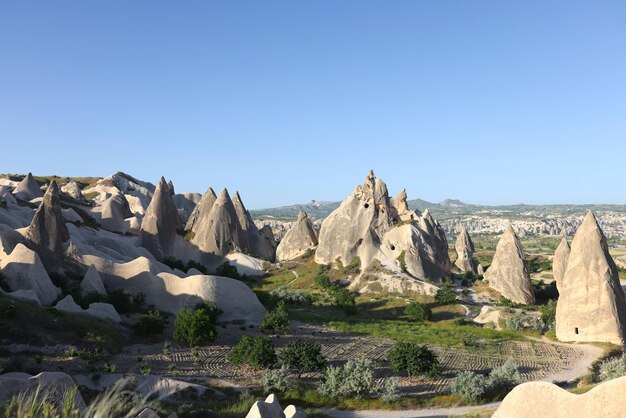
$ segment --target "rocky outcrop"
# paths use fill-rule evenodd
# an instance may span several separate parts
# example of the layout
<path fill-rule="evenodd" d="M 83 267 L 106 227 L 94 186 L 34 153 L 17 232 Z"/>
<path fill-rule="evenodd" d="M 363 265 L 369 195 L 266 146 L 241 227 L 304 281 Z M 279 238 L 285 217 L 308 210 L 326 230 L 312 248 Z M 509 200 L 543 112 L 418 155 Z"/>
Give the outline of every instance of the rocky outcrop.
<path fill-rule="evenodd" d="M 172 196 L 168 185 L 162 176 L 145 214 L 141 225 L 140 236 L 140 241 L 141 245 L 153 254 L 158 260 L 162 260 L 167 257 L 173 254 L 177 233 L 180 228 L 180 222 L 178 216 L 178 212 L 172 200 Z"/>
<path fill-rule="evenodd" d="M 68 374 L 60 372 L 43 372 L 32 376 L 25 373 L 8 373 L 0 375 L 0 402 L 4 402 L 8 401 L 14 396 L 23 393 L 36 390 L 40 387 L 42 391 L 50 391 L 54 399 L 60 400 L 65 392 L 76 386 L 75 382 Z M 74 401 L 75 408 L 82 411 L 86 406 L 81 395 L 77 392 Z"/>
<path fill-rule="evenodd" d="M 93 303 L 89 305 L 87 309 L 82 309 L 74 300 L 72 296 L 68 295 L 60 301 L 53 308 L 60 311 L 71 313 L 87 315 L 101 319 L 108 320 L 117 323 L 121 322 L 121 318 L 112 305 L 107 303 Z"/>
<path fill-rule="evenodd" d="M 167 184 L 171 195 L 175 195 L 175 191 L 173 183 L 171 179 L 170 179 Z"/>
<path fill-rule="evenodd" d="M 39 301 L 44 305 L 48 305 L 55 301 L 60 293 L 60 289 L 55 286 L 50 279 L 37 253 L 26 247 L 22 244 L 17 244 L 10 255 L 3 257 L 0 261 L 0 267 L 7 283 L 11 291 L 26 290 L 31 290 L 35 292 Z"/>
<path fill-rule="evenodd" d="M 41 204 L 35 213 L 30 225 L 25 233 L 29 245 L 38 253 L 45 265 L 50 266 L 58 265 L 60 262 L 70 236 L 62 214 L 57 183 L 53 180 L 49 186 L 44 196 Z"/>
<path fill-rule="evenodd" d="M 244 240 L 244 235 L 240 225 L 236 210 L 230 197 L 227 190 L 223 189 L 219 196 L 213 204 L 208 216 L 204 217 L 200 212 L 195 226 L 195 234 L 192 241 L 201 251 L 218 255 L 224 256 L 231 252 L 241 251 Z"/>
<path fill-rule="evenodd" d="M 185 192 L 185 193 L 173 195 L 172 199 L 178 211 L 181 223 L 186 225 L 191 215 L 195 209 L 202 198 L 202 195 L 198 193 L 189 193 Z"/>
<path fill-rule="evenodd" d="M 209 187 L 198 204 L 196 205 L 188 219 L 184 229 L 188 231 L 192 231 L 195 233 L 198 228 L 198 225 L 202 225 L 206 223 L 210 212 L 214 204 L 217 199 L 217 197 L 213 189 Z"/>
<path fill-rule="evenodd" d="M 489 286 L 500 293 L 504 297 L 514 302 L 522 304 L 534 304 L 535 300 L 534 292 L 531 283 L 528 268 L 520 241 L 513 229 L 509 225 L 497 244 L 496 251 L 491 265 L 486 272 L 484 278 L 489 281 Z"/>
<path fill-rule="evenodd" d="M 565 273 L 561 281 L 556 313 L 556 337 L 562 341 L 589 342 L 593 341 L 623 344 L 626 326 L 626 304 L 624 293 L 619 280 L 617 268 L 609 253 L 606 239 L 593 213 L 589 211 L 573 239 Z"/>
<path fill-rule="evenodd" d="M 275 256 L 276 246 L 274 241 L 267 239 L 266 235 L 258 230 L 249 213 L 245 207 L 237 190 L 233 197 L 233 203 L 241 229 L 243 235 L 242 250 L 252 255 L 266 260 L 273 261 Z"/>
<path fill-rule="evenodd" d="M 129 230 L 129 223 L 125 220 L 133 216 L 128 202 L 124 194 L 118 191 L 117 193 L 104 200 L 101 205 L 100 210 L 100 223 L 102 227 L 110 231 L 124 233 Z"/>
<path fill-rule="evenodd" d="M 557 288 L 560 292 L 561 283 L 566 270 L 569 257 L 570 253 L 570 246 L 566 238 L 563 238 L 561 242 L 557 248 L 554 255 L 552 263 L 552 269 Z"/>
<path fill-rule="evenodd" d="M 297 220 L 281 241 L 276 250 L 276 258 L 280 261 L 293 259 L 303 255 L 309 250 L 315 248 L 318 243 L 317 235 L 312 223 L 305 212 L 300 211 Z"/>
<path fill-rule="evenodd" d="M 36 198 L 44 196 L 42 192 L 39 185 L 30 171 L 25 178 L 17 185 L 13 191 L 14 196 L 20 199 L 29 201 Z"/>
<path fill-rule="evenodd" d="M 294 405 L 289 405 L 283 412 L 283 410 L 274 394 L 270 394 L 264 401 L 259 401 L 255 402 L 246 417 L 247 418 L 306 418 L 306 414 L 296 409 Z"/>
<path fill-rule="evenodd" d="M 67 183 L 61 187 L 61 192 L 67 195 L 76 200 L 82 200 L 83 198 L 82 194 L 80 190 L 80 185 L 75 181 L 72 180 Z"/>
<path fill-rule="evenodd" d="M 83 279 L 80 284 L 81 293 L 85 294 L 96 293 L 102 295 L 107 295 L 105 287 L 95 266 L 91 265 L 87 271 Z"/>
<path fill-rule="evenodd" d="M 477 275 L 477 263 L 474 257 L 474 251 L 475 251 L 473 242 L 466 228 L 462 228 L 455 243 L 455 249 L 458 256 L 455 265 L 463 272 L 469 271 Z"/>
<path fill-rule="evenodd" d="M 590 417 L 615 418 L 623 417 L 626 410 L 626 397 L 622 396 L 626 388 L 626 377 L 621 377 L 600 384 L 584 394 L 574 394 L 551 383 L 538 381 L 524 383 L 515 387 L 504 399 L 492 418 L 557 418 Z"/>

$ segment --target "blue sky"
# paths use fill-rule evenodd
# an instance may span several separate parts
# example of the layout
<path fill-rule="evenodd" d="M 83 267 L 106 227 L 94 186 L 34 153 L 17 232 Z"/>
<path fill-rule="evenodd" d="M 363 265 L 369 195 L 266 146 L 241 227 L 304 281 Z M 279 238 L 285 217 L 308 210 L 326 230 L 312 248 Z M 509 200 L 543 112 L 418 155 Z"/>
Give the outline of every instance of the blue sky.
<path fill-rule="evenodd" d="M 175 2 L 147 1 L 5 1 L 0 3 L 0 118 L 1 172 L 105 176 L 119 170 L 155 182 L 161 174 L 172 179 L 178 191 L 203 191 L 208 187 L 238 189 L 249 208 L 345 198 L 371 168 L 388 184 L 391 194 L 406 186 L 409 197 L 437 201 L 450 197 L 476 203 L 626 203 L 626 4 L 622 1 L 341 1 L 195 1 Z"/>

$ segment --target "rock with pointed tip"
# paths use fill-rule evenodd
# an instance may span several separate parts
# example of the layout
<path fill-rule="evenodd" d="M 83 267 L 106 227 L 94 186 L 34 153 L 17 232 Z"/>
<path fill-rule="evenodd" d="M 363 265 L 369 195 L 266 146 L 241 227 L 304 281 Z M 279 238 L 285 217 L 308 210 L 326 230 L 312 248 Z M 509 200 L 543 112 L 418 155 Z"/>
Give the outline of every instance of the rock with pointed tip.
<path fill-rule="evenodd" d="M 140 242 L 142 246 L 150 251 L 158 260 L 162 260 L 167 257 L 172 255 L 177 235 L 177 230 L 181 229 L 177 210 L 172 200 L 172 196 L 168 186 L 163 177 L 161 177 L 142 221 L 140 232 Z"/>
<path fill-rule="evenodd" d="M 54 306 L 54 309 L 65 312 L 77 314 L 82 314 L 92 316 L 100 319 L 109 320 L 116 323 L 121 322 L 121 318 L 113 306 L 107 303 L 91 303 L 87 309 L 83 309 L 76 303 L 71 295 L 68 295 L 60 301 Z"/>
<path fill-rule="evenodd" d="M 534 304 L 535 300 L 535 296 L 531 283 L 527 264 L 522 246 L 513 228 L 509 225 L 500 239 L 497 245 L 495 254 L 491 265 L 486 272 L 484 278 L 489 281 L 489 286 L 499 292 L 504 297 L 516 303 L 525 304 Z"/>
<path fill-rule="evenodd" d="M 566 238 L 564 237 L 559 245 L 556 250 L 554 255 L 552 265 L 553 275 L 556 282 L 557 290 L 559 290 L 566 270 L 571 248 Z"/>
<path fill-rule="evenodd" d="M 256 257 L 269 261 L 273 261 L 275 257 L 276 246 L 271 242 L 273 241 L 267 239 L 266 235 L 260 232 L 253 221 L 251 215 L 246 209 L 237 190 L 232 199 L 237 215 L 243 235 L 242 250 Z"/>
<path fill-rule="evenodd" d="M 40 205 L 35 214 L 30 225 L 26 231 L 25 236 L 30 246 L 38 253 L 45 265 L 49 267 L 57 265 L 61 262 L 62 256 L 70 237 L 62 213 L 57 183 L 53 180 L 47 190 Z"/>
<path fill-rule="evenodd" d="M 175 194 L 175 191 L 173 183 L 171 179 L 170 179 L 167 184 L 170 191 L 170 194 L 173 195 Z"/>
<path fill-rule="evenodd" d="M 81 292 L 86 295 L 92 293 L 96 293 L 102 295 L 107 295 L 107 293 L 101 278 L 97 270 L 94 265 L 91 265 L 87 271 L 83 279 L 80 284 Z"/>
<path fill-rule="evenodd" d="M 258 401 L 254 403 L 249 412 L 246 416 L 246 418 L 284 418 L 285 416 L 283 410 L 274 394 L 270 394 L 264 401 Z"/>
<path fill-rule="evenodd" d="M 318 242 L 317 235 L 311 221 L 305 212 L 301 211 L 298 216 L 297 220 L 285 235 L 279 244 L 276 250 L 276 258 L 280 261 L 293 259 L 303 255 L 309 250 L 315 248 Z"/>
<path fill-rule="evenodd" d="M 213 205 L 217 199 L 217 197 L 213 189 L 209 187 L 198 204 L 197 204 L 189 217 L 184 230 L 196 232 L 198 225 L 206 223 L 206 221 L 213 206 Z"/>
<path fill-rule="evenodd" d="M 624 344 L 624 337 L 626 329 L 626 300 L 619 280 L 617 268 L 609 253 L 606 239 L 593 213 L 589 211 L 573 239 L 565 273 L 560 284 L 556 315 L 556 337 L 562 341 L 590 342 L 592 341 Z"/>
<path fill-rule="evenodd" d="M 103 201 L 100 208 L 100 223 L 103 228 L 115 232 L 124 233 L 128 231 L 129 227 L 126 219 L 133 216 L 127 199 L 125 195 L 118 191 L 117 193 L 112 195 Z"/>
<path fill-rule="evenodd" d="M 82 194 L 80 190 L 80 185 L 75 181 L 72 180 L 67 183 L 61 187 L 61 192 L 67 195 L 76 200 L 82 200 L 83 198 Z"/>
<path fill-rule="evenodd" d="M 30 171 L 25 178 L 16 186 L 13 192 L 14 196 L 23 200 L 31 200 L 43 196 L 43 192 L 41 190 L 39 185 Z"/>
<path fill-rule="evenodd" d="M 477 263 L 474 257 L 474 251 L 475 251 L 473 242 L 466 228 L 464 226 L 459 234 L 455 243 L 455 249 L 458 256 L 455 265 L 463 272 L 469 271 L 477 275 Z"/>

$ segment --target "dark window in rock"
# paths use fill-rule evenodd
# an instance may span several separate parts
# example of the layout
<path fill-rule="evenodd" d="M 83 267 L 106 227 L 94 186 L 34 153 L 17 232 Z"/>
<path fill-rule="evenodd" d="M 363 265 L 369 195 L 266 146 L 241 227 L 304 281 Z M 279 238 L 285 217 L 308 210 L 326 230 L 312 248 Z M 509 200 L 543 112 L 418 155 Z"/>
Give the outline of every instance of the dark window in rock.
<path fill-rule="evenodd" d="M 390 247 L 393 252 L 395 250 L 395 246 L 393 245 L 390 246 Z"/>
<path fill-rule="evenodd" d="M 364 206 L 366 209 L 369 208 L 369 204 L 367 203 L 365 203 Z"/>
<path fill-rule="evenodd" d="M 575 334 L 577 334 L 578 336 L 579 332 L 579 328 L 577 327 L 575 327 Z"/>

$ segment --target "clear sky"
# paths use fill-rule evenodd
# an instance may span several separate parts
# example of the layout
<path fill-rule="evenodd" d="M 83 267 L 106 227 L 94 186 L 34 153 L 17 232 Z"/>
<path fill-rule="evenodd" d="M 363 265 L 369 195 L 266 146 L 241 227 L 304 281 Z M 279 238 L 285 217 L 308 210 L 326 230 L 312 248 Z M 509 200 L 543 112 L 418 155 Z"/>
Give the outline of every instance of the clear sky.
<path fill-rule="evenodd" d="M 474 203 L 626 203 L 626 1 L 344 1 L 71 1 L 4 1 L 0 3 L 0 172 L 105 176 L 119 170 L 156 183 L 160 174 L 172 179 L 178 191 L 203 191 L 208 187 L 238 189 L 249 208 L 345 198 L 371 168 L 387 183 L 392 194 L 405 186 L 410 197 L 436 201 L 451 197 Z"/>

